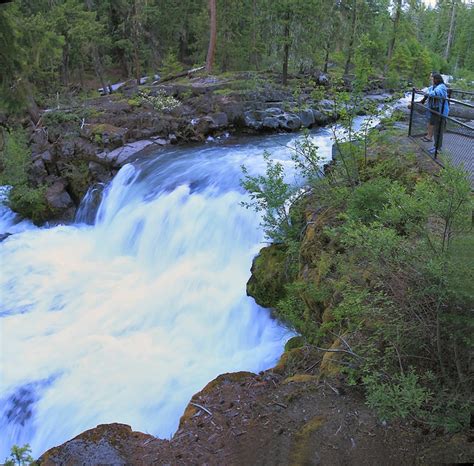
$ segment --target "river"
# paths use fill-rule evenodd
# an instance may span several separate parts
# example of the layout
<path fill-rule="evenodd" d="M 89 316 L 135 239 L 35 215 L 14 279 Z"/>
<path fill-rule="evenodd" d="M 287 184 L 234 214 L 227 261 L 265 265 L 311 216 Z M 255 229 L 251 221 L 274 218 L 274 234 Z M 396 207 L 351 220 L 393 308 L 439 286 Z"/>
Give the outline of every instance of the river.
<path fill-rule="evenodd" d="M 30 443 L 34 457 L 100 423 L 120 422 L 131 425 L 133 429 L 168 438 L 176 431 L 180 417 L 192 395 L 221 373 L 244 370 L 256 372 L 272 367 L 281 355 L 285 342 L 294 334 L 246 295 L 245 288 L 253 258 L 265 244 L 258 214 L 239 205 L 247 196 L 240 187 L 241 165 L 245 164 L 251 174 L 264 173 L 265 165 L 262 155 L 266 149 L 288 169 L 289 180 L 293 176 L 289 146 L 299 136 L 292 133 L 244 139 L 216 141 L 199 147 L 177 148 L 155 154 L 123 167 L 107 187 L 92 226 L 79 220 L 92 216 L 87 204 L 82 206 L 81 216 L 75 224 L 38 228 L 27 222 L 19 222 L 7 207 L 0 206 L 0 233 L 7 231 L 14 233 L 0 244 L 0 287 L 1 297 L 0 318 L 0 460 L 7 456 L 12 445 Z M 323 159 L 331 159 L 331 129 L 319 129 L 311 134 Z"/>

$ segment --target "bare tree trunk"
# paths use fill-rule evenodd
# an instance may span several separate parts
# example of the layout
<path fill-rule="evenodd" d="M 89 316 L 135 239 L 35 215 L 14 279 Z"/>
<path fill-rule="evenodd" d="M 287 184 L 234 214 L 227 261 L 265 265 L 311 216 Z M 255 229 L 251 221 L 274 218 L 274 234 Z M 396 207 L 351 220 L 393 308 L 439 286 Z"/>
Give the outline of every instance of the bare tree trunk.
<path fill-rule="evenodd" d="M 291 15 L 289 11 L 287 11 L 285 16 L 284 37 L 284 50 L 283 65 L 283 69 L 282 84 L 287 86 L 288 72 L 289 51 L 290 49 L 290 23 Z"/>
<path fill-rule="evenodd" d="M 328 68 L 330 51 L 330 45 L 331 41 L 329 38 L 326 43 L 325 52 L 325 59 L 324 64 L 323 73 L 327 73 L 328 72 Z"/>
<path fill-rule="evenodd" d="M 444 56 L 445 60 L 448 60 L 451 47 L 453 39 L 455 26 L 456 6 L 456 0 L 452 0 L 451 11 L 451 15 L 450 26 L 447 41 L 445 52 Z"/>
<path fill-rule="evenodd" d="M 26 99 L 27 111 L 32 121 L 35 126 L 37 125 L 40 119 L 40 112 L 38 106 L 32 93 L 32 85 L 28 81 L 24 81 L 23 86 L 23 90 Z"/>
<path fill-rule="evenodd" d="M 178 60 L 182 63 L 186 62 L 188 46 L 187 32 L 185 27 L 179 34 L 178 56 Z"/>
<path fill-rule="evenodd" d="M 385 74 L 387 73 L 388 67 L 392 58 L 394 49 L 395 48 L 396 38 L 400 21 L 402 6 L 402 0 L 397 0 L 395 15 L 393 22 L 393 27 L 392 36 L 389 45 L 387 53 L 387 59 L 384 70 Z"/>
<path fill-rule="evenodd" d="M 134 60 L 135 76 L 137 83 L 137 85 L 140 85 L 141 72 L 140 61 L 137 47 L 135 47 L 134 52 Z"/>
<path fill-rule="evenodd" d="M 143 30 L 143 26 L 141 22 L 142 16 L 142 0 L 134 0 L 134 9 L 133 11 L 134 15 L 132 21 L 133 55 L 135 77 L 137 81 L 137 85 L 140 85 L 141 71 L 141 66 L 139 53 L 140 47 L 141 35 Z"/>
<path fill-rule="evenodd" d="M 80 86 L 82 90 L 85 88 L 85 84 L 84 77 L 85 75 L 84 64 L 82 60 L 79 67 L 79 74 Z"/>
<path fill-rule="evenodd" d="M 67 49 L 68 47 L 67 45 L 63 51 L 62 72 L 63 85 L 67 87 L 69 83 L 69 54 Z"/>
<path fill-rule="evenodd" d="M 349 72 L 349 68 L 351 63 L 354 46 L 356 29 L 357 17 L 357 0 L 353 0 L 352 9 L 351 32 L 350 40 L 348 48 L 347 57 L 344 72 L 346 76 Z"/>
<path fill-rule="evenodd" d="M 96 75 L 98 78 L 103 90 L 104 94 L 112 93 L 111 92 L 111 87 L 106 85 L 106 83 L 103 74 L 103 69 L 99 53 L 96 47 L 95 46 L 92 53 L 93 55 L 93 62 L 94 68 Z"/>
<path fill-rule="evenodd" d="M 211 72 L 214 64 L 216 46 L 217 38 L 217 23 L 216 4 L 216 0 L 209 0 L 210 22 L 210 38 L 208 51 L 207 55 L 206 66 L 206 70 L 209 74 Z"/>
<path fill-rule="evenodd" d="M 257 1 L 253 0 L 252 7 L 253 18 L 252 31 L 252 49 L 251 56 L 256 70 L 258 71 L 259 67 L 259 63 L 257 51 Z"/>

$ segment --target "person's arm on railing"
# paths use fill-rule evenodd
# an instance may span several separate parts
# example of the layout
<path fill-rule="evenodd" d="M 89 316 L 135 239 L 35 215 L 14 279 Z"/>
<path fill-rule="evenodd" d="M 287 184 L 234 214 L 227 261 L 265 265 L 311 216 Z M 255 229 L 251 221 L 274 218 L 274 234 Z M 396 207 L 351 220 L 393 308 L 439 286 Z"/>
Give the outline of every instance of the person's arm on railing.
<path fill-rule="evenodd" d="M 422 89 L 416 89 L 415 87 L 415 93 L 419 94 L 423 94 L 423 98 L 419 101 L 413 102 L 415 103 L 424 105 L 427 99 L 428 99 L 428 95 L 421 90 Z"/>

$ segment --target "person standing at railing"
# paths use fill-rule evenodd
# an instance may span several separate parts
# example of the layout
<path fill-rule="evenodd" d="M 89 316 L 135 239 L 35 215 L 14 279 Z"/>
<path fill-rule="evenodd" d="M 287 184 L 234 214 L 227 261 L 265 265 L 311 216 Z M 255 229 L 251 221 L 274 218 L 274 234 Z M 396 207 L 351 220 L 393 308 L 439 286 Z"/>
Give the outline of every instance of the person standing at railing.
<path fill-rule="evenodd" d="M 434 134 L 434 146 L 428 151 L 433 154 L 441 149 L 443 138 L 444 129 L 446 125 L 446 118 L 449 113 L 448 90 L 445 84 L 442 76 L 438 73 L 432 73 L 432 80 L 433 84 L 428 89 L 427 93 L 424 95 L 428 97 L 428 104 L 430 111 L 430 118 L 428 126 L 428 133 L 424 140 L 427 141 L 431 141 Z"/>
<path fill-rule="evenodd" d="M 432 142 L 433 140 L 433 127 L 430 123 L 431 111 L 430 113 L 429 107 L 426 111 L 426 117 L 428 122 L 427 129 L 427 134 L 421 138 L 423 141 L 428 142 Z M 419 101 L 417 103 L 424 105 L 429 98 L 428 94 L 424 94 L 423 98 Z M 432 71 L 430 74 L 430 82 L 431 84 L 430 89 L 433 85 L 433 75 L 438 73 L 436 71 Z M 416 92 L 420 93 L 424 92 L 419 89 L 416 89 Z"/>

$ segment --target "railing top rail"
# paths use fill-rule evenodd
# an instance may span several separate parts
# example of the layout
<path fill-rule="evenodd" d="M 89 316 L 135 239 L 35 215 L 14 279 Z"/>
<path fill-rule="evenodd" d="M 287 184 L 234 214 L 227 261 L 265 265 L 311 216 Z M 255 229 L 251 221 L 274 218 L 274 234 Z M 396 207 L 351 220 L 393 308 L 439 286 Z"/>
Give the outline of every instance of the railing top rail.
<path fill-rule="evenodd" d="M 474 108 L 474 105 L 466 102 L 461 101 L 456 99 L 450 98 L 445 99 L 445 98 L 438 96 L 431 96 L 429 97 L 433 99 L 444 100 L 448 100 L 449 103 L 453 103 L 471 108 Z M 426 96 L 426 93 L 422 91 L 417 89 L 412 89 L 415 94 Z"/>
<path fill-rule="evenodd" d="M 458 93 L 470 95 L 474 95 L 474 91 L 469 91 L 458 89 L 453 89 L 452 87 L 451 92 L 454 93 Z"/>
<path fill-rule="evenodd" d="M 448 116 L 444 116 L 445 119 L 452 121 L 459 125 L 464 127 L 472 131 L 474 131 L 474 127 L 471 126 L 452 117 Z M 424 110 L 427 110 L 432 113 L 440 116 L 444 115 L 432 109 L 429 109 L 425 107 L 421 104 L 415 101 L 415 105 L 419 105 L 419 106 L 423 107 Z"/>
<path fill-rule="evenodd" d="M 466 106 L 470 108 L 474 108 L 474 105 L 472 104 L 467 103 L 462 101 L 455 99 L 450 98 L 448 99 L 449 103 L 454 102 L 454 103 Z"/>

